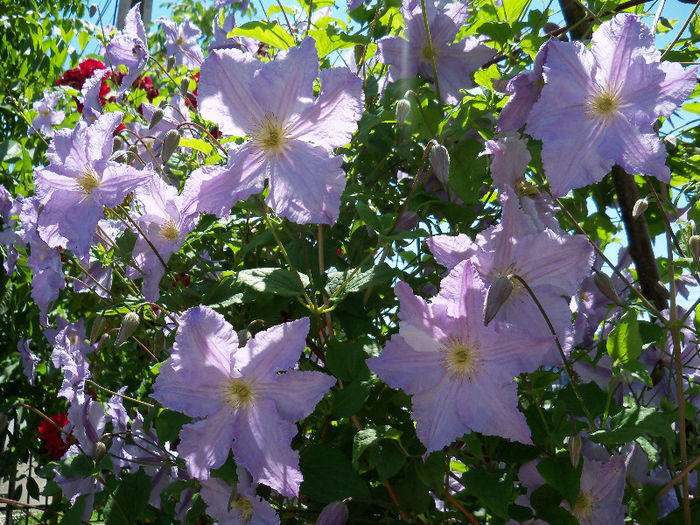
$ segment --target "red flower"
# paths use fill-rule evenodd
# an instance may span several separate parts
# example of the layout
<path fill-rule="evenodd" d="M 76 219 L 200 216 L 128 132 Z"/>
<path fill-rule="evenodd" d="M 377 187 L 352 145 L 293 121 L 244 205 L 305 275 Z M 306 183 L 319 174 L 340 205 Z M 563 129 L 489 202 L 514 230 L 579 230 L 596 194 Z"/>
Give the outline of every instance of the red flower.
<path fill-rule="evenodd" d="M 191 93 L 187 93 L 185 98 L 185 102 L 188 107 L 195 110 L 197 109 L 197 101 L 198 87 L 194 87 L 196 88 Z M 200 74 L 198 71 L 192 78 L 198 83 L 200 78 Z"/>
<path fill-rule="evenodd" d="M 75 440 L 69 437 L 69 442 L 64 441 L 62 436 L 63 434 L 55 425 L 44 420 L 38 427 L 39 433 L 39 439 L 42 440 L 51 460 L 59 460 L 64 454 Z M 65 427 L 68 423 L 67 415 L 60 412 L 50 417 L 52 421 L 61 427 Z"/>
<path fill-rule="evenodd" d="M 81 90 L 86 79 L 92 77 L 94 73 L 97 69 L 106 69 L 106 66 L 101 61 L 94 59 L 87 59 L 79 64 L 78 67 L 65 71 L 56 81 L 56 85 L 68 85 L 79 91 Z M 103 107 L 106 101 L 106 95 L 109 93 L 110 89 L 106 82 L 110 75 L 109 73 L 102 78 L 99 96 Z M 83 112 L 83 105 L 74 97 L 76 101 L 79 113 Z"/>

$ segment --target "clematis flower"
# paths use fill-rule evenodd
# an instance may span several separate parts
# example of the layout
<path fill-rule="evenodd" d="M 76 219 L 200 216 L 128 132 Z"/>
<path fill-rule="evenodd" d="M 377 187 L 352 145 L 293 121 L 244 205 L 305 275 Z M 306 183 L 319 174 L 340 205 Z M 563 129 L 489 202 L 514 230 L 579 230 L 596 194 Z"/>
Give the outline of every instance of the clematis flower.
<path fill-rule="evenodd" d="M 140 206 L 141 214 L 135 219 L 161 257 L 166 264 L 172 254 L 180 249 L 185 239 L 195 226 L 199 215 L 196 211 L 195 202 L 186 194 L 178 195 L 176 188 L 167 184 L 159 177 L 154 177 L 150 184 L 135 191 L 135 197 Z M 134 247 L 133 254 L 134 261 L 144 274 L 129 266 L 126 274 L 131 278 L 143 277 L 143 294 L 148 301 L 156 301 L 159 296 L 159 284 L 165 270 L 153 249 L 143 237 L 139 237 Z"/>
<path fill-rule="evenodd" d="M 178 451 L 184 459 L 191 476 L 208 480 L 210 469 L 222 466 L 232 448 L 237 465 L 249 471 L 255 483 L 263 483 L 286 496 L 296 496 L 302 479 L 298 464 L 298 453 L 291 449 L 290 442 L 297 432 L 296 421 L 309 415 L 323 395 L 335 382 L 334 378 L 319 372 L 291 370 L 305 346 L 305 339 L 309 329 L 308 318 L 278 325 L 259 333 L 240 349 L 237 334 L 220 314 L 205 306 L 198 306 L 183 313 L 171 356 L 161 368 L 154 387 L 153 397 L 165 406 L 199 420 L 182 427 Z"/>
<path fill-rule="evenodd" d="M 442 280 L 440 293 L 429 304 L 413 294 L 408 284 L 400 282 L 394 290 L 400 301 L 400 330 L 388 342 L 381 355 L 367 360 L 367 366 L 392 388 L 400 388 L 411 395 L 417 436 L 429 452 L 440 449 L 466 433 L 474 431 L 531 444 L 530 430 L 522 413 L 518 411 L 517 387 L 513 379 L 521 373 L 534 371 L 541 362 L 547 341 L 534 338 L 518 328 L 496 321 L 485 327 L 481 318 L 487 288 L 470 261 L 462 261 Z"/>
<path fill-rule="evenodd" d="M 82 100 L 79 104 L 82 104 L 82 112 L 85 118 L 89 121 L 93 121 L 102 114 L 102 109 L 105 103 L 105 97 L 110 90 L 105 81 L 110 75 L 109 71 L 105 69 L 98 69 L 92 76 L 85 81 L 81 90 Z"/>
<path fill-rule="evenodd" d="M 238 481 L 234 489 L 220 478 L 212 478 L 200 481 L 202 487 L 200 493 L 207 505 L 207 513 L 221 523 L 253 525 L 277 525 L 280 521 L 275 511 L 269 503 L 263 500 L 255 494 L 256 485 L 252 481 L 251 476 L 243 469 L 239 467 L 237 471 Z"/>
<path fill-rule="evenodd" d="M 81 318 L 75 323 L 66 323 L 59 331 L 48 330 L 44 333 L 53 346 L 51 359 L 55 368 L 62 370 L 63 374 L 63 382 L 57 395 L 67 398 L 71 403 L 77 395 L 82 395 L 85 379 L 91 377 L 90 369 L 86 357 L 95 350 L 95 346 L 91 345 L 86 341 L 86 337 L 83 319 Z"/>
<path fill-rule="evenodd" d="M 321 89 L 318 99 L 313 99 L 313 83 L 318 75 L 319 61 L 314 41 L 308 37 L 299 46 L 279 54 L 275 60 L 264 64 L 249 54 L 236 49 L 214 50 L 202 64 L 198 95 L 198 103 L 202 115 L 217 124 L 224 134 L 250 137 L 241 145 L 230 149 L 227 167 L 209 166 L 194 171 L 187 183 L 199 196 L 198 211 L 220 215 L 227 214 L 236 201 L 262 191 L 265 180 L 269 179 L 268 203 L 276 213 L 298 223 L 334 223 L 339 213 L 340 198 L 346 182 L 341 155 L 332 155 L 332 149 L 345 145 L 349 141 L 363 110 L 362 81 L 346 68 L 325 69 L 320 73 Z"/>
<path fill-rule="evenodd" d="M 495 50 L 485 45 L 480 38 L 468 37 L 455 43 L 454 40 L 460 28 L 466 20 L 468 3 L 464 0 L 453 3 L 444 3 L 427 0 L 425 4 L 432 47 L 441 95 L 444 102 L 453 105 L 458 104 L 462 97 L 459 90 L 473 86 L 469 75 L 495 55 Z M 434 77 L 420 0 L 403 0 L 401 10 L 405 23 L 404 38 L 391 36 L 387 36 L 378 40 L 378 61 L 391 66 L 389 70 L 389 80 L 393 81 L 418 75 L 434 83 Z"/>
<path fill-rule="evenodd" d="M 152 169 L 140 170 L 109 160 L 113 147 L 113 132 L 122 119 L 122 113 L 115 112 L 101 115 L 91 125 L 81 120 L 74 130 L 57 130 L 47 154 L 50 162 L 49 167 L 35 170 L 36 193 L 45 208 L 39 217 L 38 233 L 50 248 L 62 247 L 70 249 L 80 258 L 87 261 L 91 244 L 98 222 L 102 218 L 104 206 L 111 207 L 121 203 L 128 193 L 154 176 Z"/>
<path fill-rule="evenodd" d="M 36 366 L 42 360 L 31 351 L 30 346 L 32 339 L 21 338 L 16 345 L 22 361 L 23 371 L 28 380 L 30 385 L 34 386 L 36 378 Z"/>
<path fill-rule="evenodd" d="M 189 69 L 199 68 L 204 59 L 203 54 L 200 46 L 197 42 L 201 35 L 201 31 L 191 20 L 187 19 L 183 23 L 179 24 L 165 17 L 161 17 L 156 21 L 159 22 L 165 33 L 166 39 L 166 54 L 169 56 L 175 56 L 175 65 L 183 65 Z"/>
<path fill-rule="evenodd" d="M 53 136 L 53 131 L 52 126 L 61 123 L 65 117 L 65 112 L 61 110 L 55 110 L 56 106 L 61 97 L 61 92 L 51 92 L 45 91 L 43 98 L 32 105 L 33 110 L 37 112 L 37 116 L 32 121 L 32 127 L 47 136 Z M 30 127 L 30 133 L 34 132 Z"/>
<path fill-rule="evenodd" d="M 124 94 L 134 82 L 146 66 L 149 58 L 148 45 L 144 26 L 140 12 L 140 3 L 137 3 L 126 15 L 123 29 L 117 32 L 113 39 L 106 46 L 105 55 L 113 66 L 122 65 L 128 67 L 128 75 L 121 80 L 116 100 L 121 101 Z"/>
<path fill-rule="evenodd" d="M 556 40 L 550 42 L 544 67 L 545 86 L 528 117 L 526 131 L 543 142 L 542 161 L 554 196 L 562 196 L 572 189 L 600 181 L 616 163 L 630 173 L 651 175 L 664 182 L 670 182 L 670 169 L 665 165 L 666 151 L 652 127 L 659 117 L 668 117 L 689 96 L 696 84 L 697 68 L 685 70 L 677 63 L 661 62 L 651 31 L 636 15 L 619 14 L 596 29 L 590 51 L 578 42 L 569 43 Z"/>
<path fill-rule="evenodd" d="M 31 295 L 40 312 L 40 323 L 46 326 L 49 305 L 58 297 L 60 290 L 64 289 L 66 284 L 62 266 L 61 255 L 58 248 L 51 248 L 41 238 L 38 232 L 38 212 L 40 205 L 38 197 L 31 197 L 23 200 L 19 216 L 22 226 L 17 238 L 29 246 L 31 253 L 27 261 L 28 266 L 32 269 L 32 286 Z"/>
<path fill-rule="evenodd" d="M 441 235 L 430 238 L 427 243 L 437 262 L 451 269 L 461 261 L 469 258 L 488 287 L 499 278 L 516 274 L 522 278 L 534 292 L 551 321 L 565 352 L 572 344 L 571 314 L 565 297 L 570 297 L 576 293 L 583 279 L 589 274 L 593 259 L 593 250 L 584 236 L 573 236 L 548 229 L 538 231 L 535 223 L 518 208 L 512 197 L 504 203 L 504 216 L 501 224 L 487 229 L 476 237 L 475 242 L 463 234 L 456 236 Z M 535 336 L 551 333 L 541 312 L 525 288 L 516 281 L 512 281 L 515 288 L 499 310 L 496 318 L 509 322 Z M 543 364 L 561 365 L 561 357 L 550 335 L 549 351 Z"/>

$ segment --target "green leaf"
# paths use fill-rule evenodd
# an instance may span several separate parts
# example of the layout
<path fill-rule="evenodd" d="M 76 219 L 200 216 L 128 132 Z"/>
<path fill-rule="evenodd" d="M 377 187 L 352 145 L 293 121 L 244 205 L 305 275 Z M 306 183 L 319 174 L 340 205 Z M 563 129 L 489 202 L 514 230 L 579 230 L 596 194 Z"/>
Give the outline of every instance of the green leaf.
<path fill-rule="evenodd" d="M 180 137 L 179 146 L 191 148 L 201 152 L 205 154 L 209 154 L 212 150 L 213 146 L 207 142 L 201 139 L 197 139 L 184 137 Z"/>
<path fill-rule="evenodd" d="M 531 0 L 503 0 L 503 8 L 505 12 L 506 16 L 506 20 L 510 23 L 518 20 L 525 11 Z"/>
<path fill-rule="evenodd" d="M 302 450 L 300 458 L 300 466 L 304 479 L 300 489 L 300 492 L 321 503 L 328 503 L 350 497 L 362 499 L 370 498 L 370 492 L 367 485 L 353 468 L 350 460 L 338 450 L 327 445 L 312 445 Z"/>
<path fill-rule="evenodd" d="M 403 467 L 406 462 L 406 457 L 399 447 L 394 441 L 383 439 L 370 449 L 369 458 L 370 464 L 375 465 L 378 474 L 381 480 L 385 480 L 397 474 Z"/>
<path fill-rule="evenodd" d="M 630 361 L 632 362 L 625 363 L 620 366 L 620 369 L 625 371 L 629 373 L 636 379 L 642 382 L 650 388 L 653 387 L 653 382 L 651 377 L 645 365 L 639 361 Z"/>
<path fill-rule="evenodd" d="M 642 348 L 642 341 L 639 330 L 636 311 L 630 309 L 624 314 L 619 322 L 610 333 L 606 342 L 606 348 L 608 353 L 616 362 L 623 363 L 636 360 L 640 356 Z"/>
<path fill-rule="evenodd" d="M 445 473 L 447 470 L 444 454 L 440 451 L 432 452 L 423 462 L 416 462 L 415 465 L 416 472 L 423 483 L 437 493 L 441 493 L 444 485 Z"/>
<path fill-rule="evenodd" d="M 105 525 L 131 525 L 136 523 L 136 519 L 141 512 L 146 508 L 150 495 L 152 484 L 151 478 L 141 469 L 136 473 L 123 476 L 117 488 L 109 497 L 105 505 Z"/>
<path fill-rule="evenodd" d="M 334 32 L 329 28 L 309 31 L 309 36 L 314 37 L 318 53 L 320 59 L 335 51 L 352 47 L 356 45 L 366 45 L 371 42 L 365 35 L 352 35 L 342 32 Z"/>
<path fill-rule="evenodd" d="M 462 477 L 462 483 L 466 488 L 466 492 L 479 499 L 483 505 L 489 509 L 492 513 L 504 519 L 508 519 L 508 506 L 513 502 L 513 480 L 499 472 L 482 469 L 473 469 L 464 473 Z"/>
<path fill-rule="evenodd" d="M 671 422 L 658 409 L 650 407 L 649 408 L 634 406 L 621 411 L 610 419 L 610 430 L 599 430 L 592 433 L 589 438 L 595 442 L 610 445 L 627 443 L 645 434 L 655 437 L 662 437 L 669 441 L 673 441 L 675 435 L 671 427 Z"/>
<path fill-rule="evenodd" d="M 335 391 L 333 395 L 333 405 L 332 414 L 340 418 L 348 417 L 358 412 L 363 406 L 368 397 L 371 386 L 371 381 L 357 381 L 348 384 L 341 390 Z"/>
<path fill-rule="evenodd" d="M 295 45 L 294 39 L 282 26 L 275 22 L 259 21 L 252 21 L 232 30 L 228 35 L 230 37 L 239 35 L 253 38 L 260 41 L 282 50 L 285 50 Z"/>
<path fill-rule="evenodd" d="M 58 468 L 59 472 L 66 478 L 77 477 L 90 477 L 95 471 L 95 463 L 93 459 L 81 453 L 67 458 Z"/>
<path fill-rule="evenodd" d="M 541 460 L 537 465 L 537 470 L 543 477 L 547 483 L 558 491 L 569 503 L 573 508 L 580 490 L 580 478 L 583 462 L 579 461 L 578 468 L 573 468 L 568 452 L 562 452 L 553 457 L 548 457 Z"/>
<path fill-rule="evenodd" d="M 383 234 L 389 227 L 391 222 L 391 217 L 387 216 L 385 217 L 381 217 L 375 212 L 371 210 L 367 204 L 361 201 L 357 201 L 356 206 L 359 215 L 362 220 L 379 234 Z"/>
<path fill-rule="evenodd" d="M 279 268 L 254 268 L 241 271 L 237 273 L 237 280 L 243 283 L 257 292 L 268 293 L 289 297 L 294 297 L 302 294 L 303 291 L 295 274 L 291 271 Z M 299 274 L 305 287 L 309 284 L 309 278 L 303 274 Z"/>
<path fill-rule="evenodd" d="M 371 356 L 364 349 L 364 344 L 359 342 L 355 343 L 341 342 L 336 339 L 332 339 L 327 345 L 326 354 L 326 365 L 334 376 L 344 381 L 352 381 L 358 379 L 369 377 L 369 370 L 364 360 Z"/>
<path fill-rule="evenodd" d="M 409 469 L 408 475 L 393 483 L 396 497 L 402 509 L 411 513 L 420 513 L 428 511 L 433 506 L 433 501 L 428 492 L 427 488 L 421 481 L 415 469 Z"/>
<path fill-rule="evenodd" d="M 167 409 L 163 409 L 159 411 L 158 416 L 155 422 L 155 427 L 160 443 L 171 442 L 176 440 L 183 425 L 190 422 L 191 418 L 183 414 Z"/>
<path fill-rule="evenodd" d="M 380 440 L 385 438 L 392 439 L 399 439 L 401 432 L 388 425 L 379 426 L 379 427 L 360 430 L 355 435 L 353 441 L 352 464 L 355 469 L 359 469 L 359 458 L 366 449 L 372 446 Z"/>
<path fill-rule="evenodd" d="M 394 273 L 392 268 L 386 263 L 382 263 L 378 265 L 366 267 L 366 270 L 359 270 L 348 282 L 335 298 L 337 302 L 341 301 L 349 294 L 361 291 L 369 287 L 384 284 L 391 284 Z M 329 275 L 326 287 L 326 291 L 330 296 L 339 289 L 342 284 L 355 269 L 354 268 L 341 272 L 337 272 Z"/>
<path fill-rule="evenodd" d="M 0 162 L 14 162 L 22 158 L 22 146 L 17 142 L 13 140 L 6 140 L 0 143 Z"/>
<path fill-rule="evenodd" d="M 74 504 L 71 505 L 68 510 L 64 513 L 60 523 L 63 525 L 79 525 L 83 522 L 82 518 L 85 508 L 85 501 L 88 496 L 86 495 L 82 495 L 77 498 Z"/>

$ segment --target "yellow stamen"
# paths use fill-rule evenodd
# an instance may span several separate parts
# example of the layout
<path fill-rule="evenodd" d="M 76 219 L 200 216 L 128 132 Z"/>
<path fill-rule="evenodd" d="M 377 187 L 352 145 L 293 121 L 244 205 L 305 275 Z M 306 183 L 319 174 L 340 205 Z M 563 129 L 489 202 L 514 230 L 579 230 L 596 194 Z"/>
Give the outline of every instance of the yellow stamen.
<path fill-rule="evenodd" d="M 594 512 L 598 507 L 596 498 L 594 498 L 592 494 L 588 492 L 581 491 L 578 495 L 572 513 L 579 521 L 581 523 L 586 523 L 590 521 Z"/>
<path fill-rule="evenodd" d="M 162 238 L 167 241 L 174 242 L 179 239 L 179 231 L 172 218 L 162 226 L 158 234 Z"/>
<path fill-rule="evenodd" d="M 273 113 L 266 113 L 264 119 L 256 125 L 255 129 L 251 135 L 253 144 L 258 148 L 269 154 L 277 155 L 283 152 L 284 147 L 289 140 L 286 129 L 283 124 Z"/>
<path fill-rule="evenodd" d="M 100 184 L 99 178 L 93 168 L 89 166 L 85 166 L 80 176 L 76 180 L 80 190 L 85 194 L 91 194 L 95 188 L 99 188 Z"/>
<path fill-rule="evenodd" d="M 222 393 L 225 401 L 231 406 L 234 411 L 241 409 L 245 410 L 256 400 L 257 394 L 253 388 L 253 385 L 243 378 L 234 378 L 230 377 L 228 382 L 224 385 Z"/>
<path fill-rule="evenodd" d="M 593 118 L 607 122 L 613 119 L 617 113 L 622 102 L 618 94 L 613 90 L 607 88 L 599 91 L 591 96 L 587 97 L 587 107 L 586 112 L 589 118 Z"/>
<path fill-rule="evenodd" d="M 447 341 L 444 347 L 439 351 L 443 353 L 441 361 L 444 369 L 451 374 L 452 379 L 462 382 L 466 379 L 471 382 L 476 376 L 483 363 L 478 346 L 465 341 L 460 337 L 455 337 L 451 336 Z"/>

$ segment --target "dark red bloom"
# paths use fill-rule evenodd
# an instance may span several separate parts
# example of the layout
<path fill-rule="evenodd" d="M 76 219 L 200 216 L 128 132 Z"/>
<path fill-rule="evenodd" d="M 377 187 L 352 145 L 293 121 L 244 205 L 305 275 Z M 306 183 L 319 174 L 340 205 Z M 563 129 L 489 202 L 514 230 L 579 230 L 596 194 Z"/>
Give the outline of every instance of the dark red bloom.
<path fill-rule="evenodd" d="M 198 87 L 196 86 L 192 93 L 187 93 L 185 98 L 185 102 L 187 106 L 191 109 L 196 110 L 197 108 L 197 101 Z M 191 77 L 196 81 L 197 86 L 200 78 L 200 73 L 198 72 Z"/>
<path fill-rule="evenodd" d="M 71 443 L 75 442 L 73 439 L 69 438 L 70 443 L 64 441 L 62 432 L 55 425 L 44 420 L 38 427 L 39 433 L 39 439 L 42 440 L 51 460 L 59 460 L 69 448 Z M 67 415 L 60 412 L 50 417 L 52 421 L 61 427 L 65 427 L 68 423 Z"/>
<path fill-rule="evenodd" d="M 87 59 L 79 64 L 78 67 L 65 71 L 56 81 L 56 85 L 68 85 L 79 91 L 81 90 L 87 78 L 92 77 L 95 71 L 99 69 L 106 69 L 106 66 L 101 61 L 94 59 Z M 106 101 L 106 95 L 109 93 L 110 89 L 106 81 L 110 74 L 108 73 L 102 80 L 99 96 L 103 107 Z M 83 104 L 74 97 L 78 107 L 78 112 L 82 114 L 83 108 Z"/>

